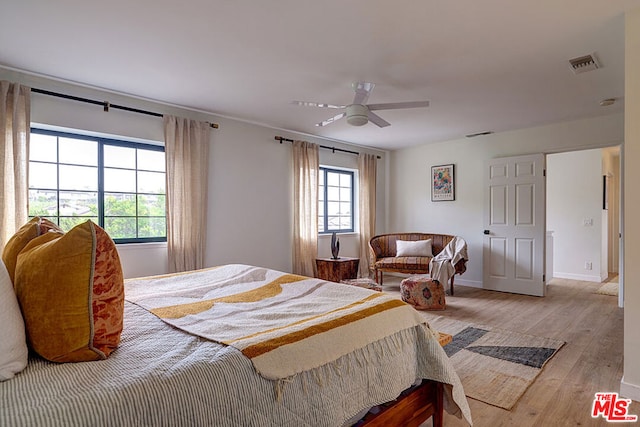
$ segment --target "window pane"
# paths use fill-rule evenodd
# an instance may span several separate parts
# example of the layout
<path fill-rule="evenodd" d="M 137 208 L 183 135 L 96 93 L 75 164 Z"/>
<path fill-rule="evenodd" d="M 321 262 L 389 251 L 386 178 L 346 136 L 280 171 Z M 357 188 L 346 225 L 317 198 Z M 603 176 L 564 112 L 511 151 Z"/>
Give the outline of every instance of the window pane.
<path fill-rule="evenodd" d="M 328 202 L 327 205 L 327 214 L 330 216 L 338 215 L 339 214 L 340 204 L 337 202 Z"/>
<path fill-rule="evenodd" d="M 29 162 L 29 188 L 56 189 L 57 187 L 57 165 L 55 164 L 33 162 Z"/>
<path fill-rule="evenodd" d="M 98 223 L 98 217 L 60 217 L 59 224 L 60 228 L 64 231 L 69 231 L 74 227 L 89 220 L 93 221 L 94 223 Z"/>
<path fill-rule="evenodd" d="M 52 135 L 47 135 L 32 133 L 30 136 L 30 152 L 29 154 L 30 160 L 53 162 L 57 162 L 57 137 Z"/>
<path fill-rule="evenodd" d="M 324 186 L 325 176 L 325 174 L 323 170 L 321 168 L 319 176 L 319 184 L 320 186 Z"/>
<path fill-rule="evenodd" d="M 31 132 L 29 167 L 29 216 L 46 216 L 66 230 L 89 219 L 97 223 L 103 223 L 106 231 L 115 239 L 130 239 L 134 241 L 144 241 L 147 237 L 166 238 L 165 154 L 161 146 L 158 151 L 151 146 L 123 141 L 107 140 L 99 137 L 81 136 L 76 137 L 54 132 L 41 133 L 36 128 Z M 103 207 L 103 217 L 98 217 L 98 206 Z M 104 197 L 99 201 L 98 196 Z"/>
<path fill-rule="evenodd" d="M 121 194 L 105 193 L 104 206 L 104 212 L 105 216 L 136 216 L 136 198 L 135 194 Z"/>
<path fill-rule="evenodd" d="M 330 201 L 339 201 L 340 192 L 338 187 L 328 187 L 327 192 L 327 200 Z"/>
<path fill-rule="evenodd" d="M 136 149 L 134 148 L 116 146 L 104 144 L 104 167 L 112 167 L 134 169 L 136 168 Z"/>
<path fill-rule="evenodd" d="M 351 215 L 351 203 L 340 202 L 340 214 L 343 215 Z"/>
<path fill-rule="evenodd" d="M 166 237 L 166 221 L 164 217 L 152 217 L 150 218 L 139 218 L 138 221 L 139 232 L 139 237 Z"/>
<path fill-rule="evenodd" d="M 135 170 L 128 170 L 105 168 L 104 171 L 104 191 L 123 192 L 136 192 L 136 174 Z"/>
<path fill-rule="evenodd" d="M 137 237 L 136 234 L 136 217 L 105 217 L 105 230 L 113 239 L 124 238 L 129 238 L 133 239 Z"/>
<path fill-rule="evenodd" d="M 330 186 L 339 186 L 340 182 L 340 174 L 333 172 L 328 172 L 327 175 L 327 184 Z"/>
<path fill-rule="evenodd" d="M 93 192 L 68 192 L 60 191 L 60 216 L 97 216 L 97 193 Z"/>
<path fill-rule="evenodd" d="M 350 229 L 352 228 L 351 223 L 351 218 L 348 216 L 343 216 L 341 217 L 340 218 L 340 228 L 343 229 Z"/>
<path fill-rule="evenodd" d="M 138 192 L 147 193 L 165 194 L 165 173 L 149 172 L 138 172 Z"/>
<path fill-rule="evenodd" d="M 59 138 L 59 162 L 63 163 L 83 165 L 97 166 L 97 144 L 98 142 L 72 138 Z"/>
<path fill-rule="evenodd" d="M 319 201 L 324 201 L 324 186 L 320 186 L 318 192 Z"/>
<path fill-rule="evenodd" d="M 138 169 L 143 170 L 165 172 L 165 153 L 160 151 L 153 151 L 149 150 L 139 149 L 137 150 L 138 160 Z"/>
<path fill-rule="evenodd" d="M 341 188 L 340 191 L 340 201 L 347 202 L 351 200 L 351 189 L 349 188 Z"/>
<path fill-rule="evenodd" d="M 164 195 L 138 195 L 138 216 L 160 216 L 164 217 L 166 214 L 166 199 Z"/>
<path fill-rule="evenodd" d="M 66 190 L 87 190 L 98 191 L 97 167 L 69 166 L 61 165 L 59 167 L 60 179 L 59 188 Z"/>
<path fill-rule="evenodd" d="M 39 216 L 58 216 L 57 205 L 57 192 L 55 191 L 29 190 L 29 207 L 28 214 L 30 217 Z"/>
<path fill-rule="evenodd" d="M 327 229 L 330 230 L 339 230 L 340 222 L 340 221 L 339 217 L 335 216 L 329 216 L 328 219 L 328 224 Z"/>
<path fill-rule="evenodd" d="M 325 230 L 324 217 L 319 217 L 318 222 L 318 228 L 319 232 L 324 232 Z"/>

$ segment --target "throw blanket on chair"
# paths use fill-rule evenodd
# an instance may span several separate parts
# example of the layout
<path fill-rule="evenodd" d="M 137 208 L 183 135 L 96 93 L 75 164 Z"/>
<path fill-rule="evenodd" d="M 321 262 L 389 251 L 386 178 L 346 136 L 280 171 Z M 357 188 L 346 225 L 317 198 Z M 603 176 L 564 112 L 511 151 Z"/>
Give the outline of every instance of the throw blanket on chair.
<path fill-rule="evenodd" d="M 465 240 L 457 236 L 452 239 L 438 255 L 431 259 L 429 268 L 431 278 L 437 281 L 444 286 L 448 286 L 449 280 L 456 272 L 455 267 L 456 263 L 462 259 L 468 262 L 467 245 Z"/>
<path fill-rule="evenodd" d="M 335 360 L 348 353 L 401 331 L 417 327 L 423 328 L 436 340 L 435 333 L 426 325 L 424 320 L 412 307 L 397 299 L 385 294 L 364 289 L 247 265 L 229 265 L 210 269 L 137 279 L 126 280 L 126 299 L 146 309 L 168 323 L 189 333 L 237 348 L 253 362 L 255 368 L 263 377 L 274 380 L 286 378 L 298 373 L 319 367 Z"/>

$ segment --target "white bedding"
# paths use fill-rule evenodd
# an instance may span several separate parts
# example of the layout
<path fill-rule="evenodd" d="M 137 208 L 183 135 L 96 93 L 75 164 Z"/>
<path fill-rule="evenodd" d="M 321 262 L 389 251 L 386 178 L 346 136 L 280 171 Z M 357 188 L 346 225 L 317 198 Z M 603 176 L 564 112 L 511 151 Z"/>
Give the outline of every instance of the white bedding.
<path fill-rule="evenodd" d="M 107 360 L 69 364 L 54 364 L 35 357 L 30 358 L 27 368 L 10 381 L 0 383 L 0 425 L 5 426 L 201 426 L 340 426 L 364 409 L 393 399 L 420 377 L 455 383 L 453 387 L 445 387 L 445 404 L 449 412 L 462 414 L 470 421 L 467 403 L 456 375 L 452 382 L 448 366 L 433 363 L 442 350 L 422 326 L 402 331 L 340 358 L 334 362 L 284 381 L 272 381 L 257 375 L 251 362 L 236 349 L 194 336 L 172 327 L 140 307 L 127 302 L 125 306 L 125 323 L 120 347 Z"/>

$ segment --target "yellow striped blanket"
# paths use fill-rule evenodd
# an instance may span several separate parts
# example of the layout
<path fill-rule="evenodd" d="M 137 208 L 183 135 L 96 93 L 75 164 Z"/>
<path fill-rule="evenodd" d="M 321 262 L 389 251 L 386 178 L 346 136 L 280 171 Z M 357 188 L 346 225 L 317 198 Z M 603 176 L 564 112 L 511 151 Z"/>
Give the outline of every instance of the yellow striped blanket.
<path fill-rule="evenodd" d="M 252 361 L 258 373 L 269 379 L 282 379 L 329 363 L 357 349 L 401 331 L 424 323 L 424 319 L 410 306 L 399 300 L 385 294 L 364 289 L 247 265 L 234 264 L 191 272 L 126 280 L 126 299 L 146 309 L 166 322 L 189 333 L 237 348 Z M 434 340 L 436 335 L 427 327 Z"/>

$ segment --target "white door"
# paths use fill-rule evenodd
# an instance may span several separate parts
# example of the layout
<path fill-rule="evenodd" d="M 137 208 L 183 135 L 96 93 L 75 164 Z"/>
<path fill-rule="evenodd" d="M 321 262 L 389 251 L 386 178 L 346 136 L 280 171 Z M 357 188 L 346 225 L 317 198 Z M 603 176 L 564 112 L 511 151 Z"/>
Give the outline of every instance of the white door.
<path fill-rule="evenodd" d="M 545 158 L 543 154 L 529 155 L 488 160 L 485 166 L 485 196 L 484 219 L 483 264 L 483 288 L 493 290 L 538 296 L 545 296 L 544 268 L 545 240 Z"/>

